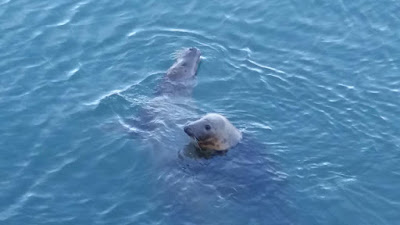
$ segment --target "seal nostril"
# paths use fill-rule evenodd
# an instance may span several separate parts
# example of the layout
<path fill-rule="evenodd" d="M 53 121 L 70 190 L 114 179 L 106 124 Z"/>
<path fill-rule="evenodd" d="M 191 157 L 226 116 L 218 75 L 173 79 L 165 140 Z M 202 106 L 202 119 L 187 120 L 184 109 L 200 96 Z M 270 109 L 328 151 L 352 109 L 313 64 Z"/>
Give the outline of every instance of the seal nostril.
<path fill-rule="evenodd" d="M 194 47 L 190 47 L 189 50 L 189 51 L 194 52 L 198 52 L 199 50 L 198 49 Z"/>

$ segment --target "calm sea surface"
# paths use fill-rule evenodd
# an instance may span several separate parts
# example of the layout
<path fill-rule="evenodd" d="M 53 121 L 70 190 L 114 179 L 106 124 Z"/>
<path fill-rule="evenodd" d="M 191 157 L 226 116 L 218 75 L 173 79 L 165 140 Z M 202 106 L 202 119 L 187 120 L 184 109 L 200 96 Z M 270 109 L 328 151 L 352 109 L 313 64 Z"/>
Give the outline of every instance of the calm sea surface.
<path fill-rule="evenodd" d="M 310 0 L 302 1 L 280 0 L 209 0 L 144 1 L 78 0 L 65 1 L 35 0 L 0 0 L 0 224 L 10 225 L 63 224 L 219 224 L 234 225 L 255 224 L 331 225 L 344 224 L 400 224 L 400 2 L 396 0 Z M 190 140 L 182 130 L 182 125 L 209 112 L 225 114 L 243 132 L 244 140 L 226 154 L 208 158 L 199 158 L 192 154 Z M 173 52 L 192 45 L 203 52 L 192 97 L 161 98 L 155 94 L 164 72 L 174 63 Z"/>

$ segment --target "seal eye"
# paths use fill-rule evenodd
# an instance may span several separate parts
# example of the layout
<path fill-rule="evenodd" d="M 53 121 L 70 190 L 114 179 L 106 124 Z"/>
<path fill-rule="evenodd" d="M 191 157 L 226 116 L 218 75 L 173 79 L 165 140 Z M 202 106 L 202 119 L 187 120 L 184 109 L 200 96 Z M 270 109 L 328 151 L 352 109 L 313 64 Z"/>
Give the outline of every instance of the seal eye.
<path fill-rule="evenodd" d="M 207 124 L 206 126 L 205 124 L 205 129 L 208 130 L 212 129 L 211 128 L 211 126 Z"/>

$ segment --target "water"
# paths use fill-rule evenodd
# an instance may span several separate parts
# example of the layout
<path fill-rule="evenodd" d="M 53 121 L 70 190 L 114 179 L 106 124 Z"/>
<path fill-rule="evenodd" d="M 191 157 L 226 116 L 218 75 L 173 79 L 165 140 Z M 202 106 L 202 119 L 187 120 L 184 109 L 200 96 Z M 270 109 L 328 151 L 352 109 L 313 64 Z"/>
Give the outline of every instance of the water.
<path fill-rule="evenodd" d="M 400 118 L 400 69 L 400 3 L 394 0 L 374 1 L 290 1 L 286 0 L 168 1 L 53 1 L 1 0 L 0 8 L 0 224 L 339 224 L 396 224 L 400 217 Z M 243 133 L 244 141 L 226 154 L 208 159 L 196 158 L 186 152 L 190 140 L 182 131 L 183 124 L 208 112 L 216 112 L 226 115 Z M 192 97 L 161 99 L 154 94 L 161 77 L 173 62 L 172 54 L 177 50 L 189 46 L 198 47 L 204 53 Z M 147 126 L 134 125 L 141 122 L 150 112 L 153 122 Z"/>

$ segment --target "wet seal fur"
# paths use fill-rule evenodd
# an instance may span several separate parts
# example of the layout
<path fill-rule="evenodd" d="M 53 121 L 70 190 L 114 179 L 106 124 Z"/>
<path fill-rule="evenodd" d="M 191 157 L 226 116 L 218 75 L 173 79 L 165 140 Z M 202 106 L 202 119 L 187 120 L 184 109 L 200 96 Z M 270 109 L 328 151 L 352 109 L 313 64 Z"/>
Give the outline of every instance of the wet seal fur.
<path fill-rule="evenodd" d="M 154 98 L 146 102 L 143 106 L 139 108 L 137 116 L 136 116 L 129 120 L 119 121 L 124 128 L 127 128 L 132 137 L 140 137 L 140 139 L 145 139 L 149 136 L 149 132 L 153 132 L 163 126 L 170 122 L 173 126 L 180 123 L 184 123 L 187 119 L 181 115 L 173 117 L 172 114 L 182 114 L 187 115 L 191 111 L 186 109 L 190 107 L 191 101 L 191 95 L 196 82 L 196 75 L 201 59 L 201 51 L 195 47 L 191 47 L 181 49 L 173 53 L 175 61 L 161 78 L 155 89 Z M 182 122 L 175 119 L 177 118 L 182 119 Z M 180 125 L 175 127 L 181 129 Z"/>
<path fill-rule="evenodd" d="M 224 151 L 229 149 L 235 146 L 239 143 L 242 138 L 241 132 L 225 117 L 219 114 L 215 113 L 210 113 L 195 121 L 189 123 L 184 126 L 184 132 L 189 136 L 194 139 L 200 149 L 205 150 L 209 150 Z"/>
<path fill-rule="evenodd" d="M 200 61 L 201 52 L 198 48 L 190 47 L 178 51 L 174 53 L 176 60 L 174 64 L 170 67 L 166 73 L 160 86 L 158 92 L 159 95 L 174 96 L 190 96 L 194 85 L 195 78 Z"/>

